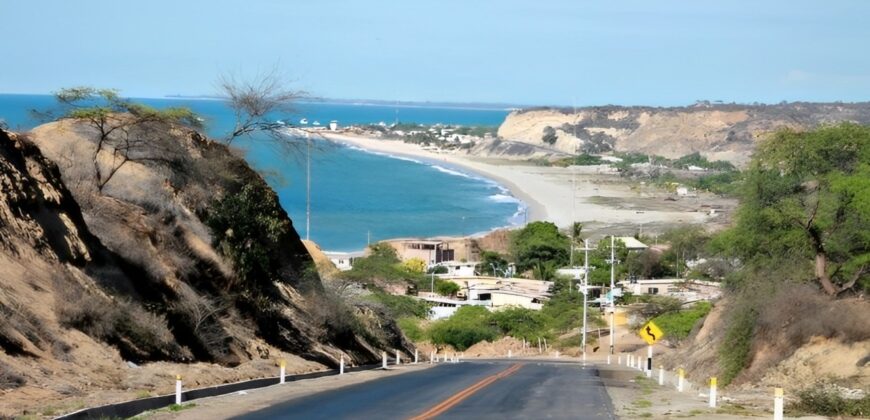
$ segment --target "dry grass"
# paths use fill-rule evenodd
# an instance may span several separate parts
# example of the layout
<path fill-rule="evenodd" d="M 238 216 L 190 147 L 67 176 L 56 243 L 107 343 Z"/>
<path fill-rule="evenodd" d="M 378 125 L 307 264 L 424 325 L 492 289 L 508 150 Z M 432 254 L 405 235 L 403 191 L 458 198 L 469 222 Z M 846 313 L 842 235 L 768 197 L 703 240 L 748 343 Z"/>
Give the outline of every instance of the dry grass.
<path fill-rule="evenodd" d="M 174 337 L 168 328 L 165 318 L 147 311 L 140 306 L 128 300 L 122 299 L 109 300 L 101 296 L 86 292 L 74 287 L 60 288 L 55 303 L 55 310 L 59 323 L 65 327 L 78 329 L 89 336 L 117 347 L 125 359 L 136 361 L 170 359 L 181 359 L 187 356 L 178 346 Z"/>

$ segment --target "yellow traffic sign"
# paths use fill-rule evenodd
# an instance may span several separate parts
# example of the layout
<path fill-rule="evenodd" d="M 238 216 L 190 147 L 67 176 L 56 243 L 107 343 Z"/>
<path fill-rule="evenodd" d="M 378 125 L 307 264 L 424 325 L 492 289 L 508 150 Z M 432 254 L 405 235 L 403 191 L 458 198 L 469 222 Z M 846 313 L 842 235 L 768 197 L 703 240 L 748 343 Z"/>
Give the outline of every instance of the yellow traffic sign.
<path fill-rule="evenodd" d="M 655 325 L 651 320 L 639 330 L 640 337 L 650 345 L 652 345 L 658 341 L 660 341 L 664 335 L 660 328 Z"/>

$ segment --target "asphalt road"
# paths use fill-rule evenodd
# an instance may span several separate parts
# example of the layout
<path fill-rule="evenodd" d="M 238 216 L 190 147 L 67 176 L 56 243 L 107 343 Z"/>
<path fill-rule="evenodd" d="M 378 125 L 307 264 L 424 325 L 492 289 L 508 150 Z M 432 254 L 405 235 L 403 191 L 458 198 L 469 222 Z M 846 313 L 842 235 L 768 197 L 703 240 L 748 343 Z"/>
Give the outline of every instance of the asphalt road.
<path fill-rule="evenodd" d="M 561 363 L 501 360 L 497 361 L 471 361 L 453 364 L 443 364 L 432 368 L 367 382 L 288 401 L 236 418 L 243 419 L 419 419 L 427 418 L 452 419 L 615 419 L 610 399 L 594 367 L 582 367 L 575 363 Z"/>

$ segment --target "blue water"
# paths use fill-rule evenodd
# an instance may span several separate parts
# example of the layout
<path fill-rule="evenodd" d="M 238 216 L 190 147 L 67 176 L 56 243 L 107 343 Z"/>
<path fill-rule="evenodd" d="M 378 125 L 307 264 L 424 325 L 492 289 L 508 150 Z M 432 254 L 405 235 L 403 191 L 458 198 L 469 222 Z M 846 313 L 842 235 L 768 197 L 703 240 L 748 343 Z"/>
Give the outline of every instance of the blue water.
<path fill-rule="evenodd" d="M 306 232 L 306 159 L 305 148 L 295 155 L 282 154 L 264 138 L 233 143 L 246 150 L 249 163 L 266 175 L 266 179 L 277 192 L 282 205 L 290 215 L 299 234 L 304 238 L 307 234 L 326 251 L 352 251 L 364 248 L 369 237 L 372 241 L 400 237 L 472 234 L 522 222 L 525 207 L 502 187 L 487 179 L 438 163 L 380 155 L 348 147 L 340 147 L 317 141 L 311 155 L 311 230 Z M 305 117 L 311 122 L 318 120 L 323 124 L 337 119 L 342 125 L 399 121 L 428 124 L 499 125 L 508 113 L 502 110 L 317 103 L 300 103 L 293 121 Z M 13 130 L 26 130 L 38 124 L 28 112 L 32 109 L 49 109 L 55 106 L 53 97 L 44 95 L 0 95 L 0 116 Z M 232 114 L 221 101 L 184 99 L 140 99 L 154 107 L 187 106 L 204 117 L 209 135 L 217 137 L 232 125 Z"/>

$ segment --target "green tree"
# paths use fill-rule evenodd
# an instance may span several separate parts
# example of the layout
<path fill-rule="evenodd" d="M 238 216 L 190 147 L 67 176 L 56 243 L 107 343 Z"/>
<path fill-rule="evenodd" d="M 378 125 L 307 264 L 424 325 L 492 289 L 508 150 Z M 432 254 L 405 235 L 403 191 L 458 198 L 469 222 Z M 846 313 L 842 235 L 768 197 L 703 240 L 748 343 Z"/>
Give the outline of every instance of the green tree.
<path fill-rule="evenodd" d="M 760 145 L 745 177 L 745 186 L 735 228 L 719 239 L 719 246 L 747 263 L 769 261 L 786 256 L 799 260 L 811 261 L 815 272 L 806 274 L 808 278 L 814 278 L 827 294 L 833 295 L 858 285 L 870 289 L 870 228 L 870 158 L 870 128 L 850 123 L 836 124 L 809 131 L 781 130 Z"/>
<path fill-rule="evenodd" d="M 216 200 L 209 212 L 206 222 L 211 230 L 216 247 L 233 262 L 239 282 L 226 285 L 228 289 L 240 283 L 246 291 L 254 284 L 267 284 L 278 279 L 275 274 L 279 271 L 281 262 L 272 250 L 276 249 L 291 232 L 291 226 L 279 204 L 276 194 L 264 185 L 254 184 L 246 184 L 240 192 Z"/>
<path fill-rule="evenodd" d="M 538 221 L 530 223 L 523 228 L 511 234 L 511 251 L 516 262 L 517 268 L 521 272 L 533 269 L 545 274 L 547 268 L 567 264 L 569 253 L 569 238 L 560 232 L 554 223 Z"/>
<path fill-rule="evenodd" d="M 483 275 L 489 275 L 499 277 L 503 275 L 508 266 L 508 261 L 499 253 L 491 251 L 483 251 L 480 258 L 481 262 L 476 269 Z"/>
<path fill-rule="evenodd" d="M 435 284 L 435 291 L 439 294 L 443 296 L 455 296 L 460 290 L 460 286 L 455 283 L 451 281 L 438 280 Z"/>
<path fill-rule="evenodd" d="M 599 241 L 595 250 L 590 252 L 590 259 L 589 263 L 591 270 L 589 276 L 589 283 L 595 285 L 610 285 L 611 261 L 611 242 L 610 237 L 606 237 Z M 626 264 L 629 253 L 623 241 L 616 239 L 614 245 L 614 253 L 616 265 L 614 269 L 615 280 L 618 281 L 625 278 L 628 272 L 628 268 Z"/>

